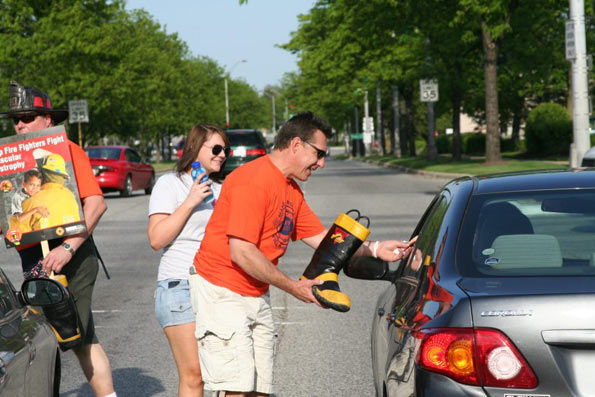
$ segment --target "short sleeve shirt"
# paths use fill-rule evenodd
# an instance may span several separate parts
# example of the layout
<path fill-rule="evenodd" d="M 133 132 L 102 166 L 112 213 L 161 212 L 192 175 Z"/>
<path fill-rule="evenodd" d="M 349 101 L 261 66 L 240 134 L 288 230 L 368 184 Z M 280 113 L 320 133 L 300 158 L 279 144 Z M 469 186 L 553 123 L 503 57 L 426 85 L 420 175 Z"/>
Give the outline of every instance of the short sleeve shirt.
<path fill-rule="evenodd" d="M 271 161 L 269 156 L 263 156 L 239 168 L 226 178 L 215 210 L 207 227 L 206 233 L 200 249 L 193 260 L 198 273 L 204 278 L 213 284 L 225 287 L 244 296 L 260 296 L 268 291 L 269 285 L 250 276 L 231 260 L 229 245 L 229 237 L 237 238 L 253 243 L 275 266 L 286 250 L 290 240 L 299 240 L 317 235 L 325 230 L 322 224 L 306 203 L 301 190 L 295 181 L 285 177 Z"/>
<path fill-rule="evenodd" d="M 200 203 L 192 212 L 176 239 L 163 249 L 158 272 L 158 281 L 170 279 L 187 279 L 189 274 L 189 268 L 192 264 L 194 256 L 199 249 L 205 233 L 206 226 L 211 216 L 216 200 L 212 203 Z M 160 177 L 153 188 L 149 203 L 149 216 L 160 213 L 167 214 L 172 214 L 184 201 L 188 197 L 193 181 L 190 175 L 186 174 L 169 173 Z M 215 198 L 218 198 L 222 185 L 218 183 L 212 183 L 211 188 Z"/>

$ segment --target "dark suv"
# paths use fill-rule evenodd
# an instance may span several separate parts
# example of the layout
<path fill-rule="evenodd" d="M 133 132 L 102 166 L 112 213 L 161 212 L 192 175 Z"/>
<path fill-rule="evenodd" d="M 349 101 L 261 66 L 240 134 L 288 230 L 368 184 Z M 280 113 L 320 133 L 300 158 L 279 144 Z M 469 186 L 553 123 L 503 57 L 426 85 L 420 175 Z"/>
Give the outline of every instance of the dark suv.
<path fill-rule="evenodd" d="M 267 146 L 264 138 L 259 130 L 245 129 L 232 129 L 225 131 L 230 141 L 231 151 L 230 155 L 227 160 L 224 171 L 226 175 L 228 174 L 238 167 L 245 163 L 267 154 Z"/>

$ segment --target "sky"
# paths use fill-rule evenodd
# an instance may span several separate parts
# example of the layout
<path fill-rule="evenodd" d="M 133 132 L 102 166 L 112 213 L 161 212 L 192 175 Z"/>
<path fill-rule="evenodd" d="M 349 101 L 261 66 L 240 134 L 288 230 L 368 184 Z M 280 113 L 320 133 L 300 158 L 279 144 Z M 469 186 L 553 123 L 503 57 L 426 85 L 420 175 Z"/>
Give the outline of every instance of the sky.
<path fill-rule="evenodd" d="M 249 0 L 247 4 L 239 5 L 239 0 L 127 0 L 127 9 L 144 9 L 170 33 L 178 33 L 178 37 L 186 43 L 192 55 L 207 56 L 215 61 L 235 79 L 240 78 L 261 92 L 267 84 L 278 84 L 285 72 L 297 71 L 297 57 L 287 51 L 274 46 L 284 44 L 290 40 L 290 33 L 298 28 L 297 14 L 307 13 L 316 2 L 312 0 Z"/>

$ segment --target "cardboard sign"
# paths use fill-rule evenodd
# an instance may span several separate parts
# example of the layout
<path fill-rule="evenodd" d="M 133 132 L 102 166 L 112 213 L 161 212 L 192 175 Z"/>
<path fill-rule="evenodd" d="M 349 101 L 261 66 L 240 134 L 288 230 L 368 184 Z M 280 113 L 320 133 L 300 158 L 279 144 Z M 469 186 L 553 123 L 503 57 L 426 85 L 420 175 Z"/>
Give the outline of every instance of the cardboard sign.
<path fill-rule="evenodd" d="M 66 133 L 62 125 L 47 129 L 0 139 L 0 222 L 7 247 L 26 245 L 80 233 L 86 231 L 82 206 L 80 200 Z"/>

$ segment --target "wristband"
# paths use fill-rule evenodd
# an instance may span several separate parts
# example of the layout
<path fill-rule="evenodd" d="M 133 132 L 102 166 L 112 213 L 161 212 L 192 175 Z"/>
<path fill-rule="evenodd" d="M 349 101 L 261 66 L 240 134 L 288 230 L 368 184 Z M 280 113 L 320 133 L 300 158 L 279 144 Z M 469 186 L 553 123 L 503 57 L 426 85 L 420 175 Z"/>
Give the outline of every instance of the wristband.
<path fill-rule="evenodd" d="M 378 258 L 377 255 L 377 250 L 379 245 L 379 241 L 375 241 L 374 245 L 373 246 L 373 256 L 374 258 Z"/>

